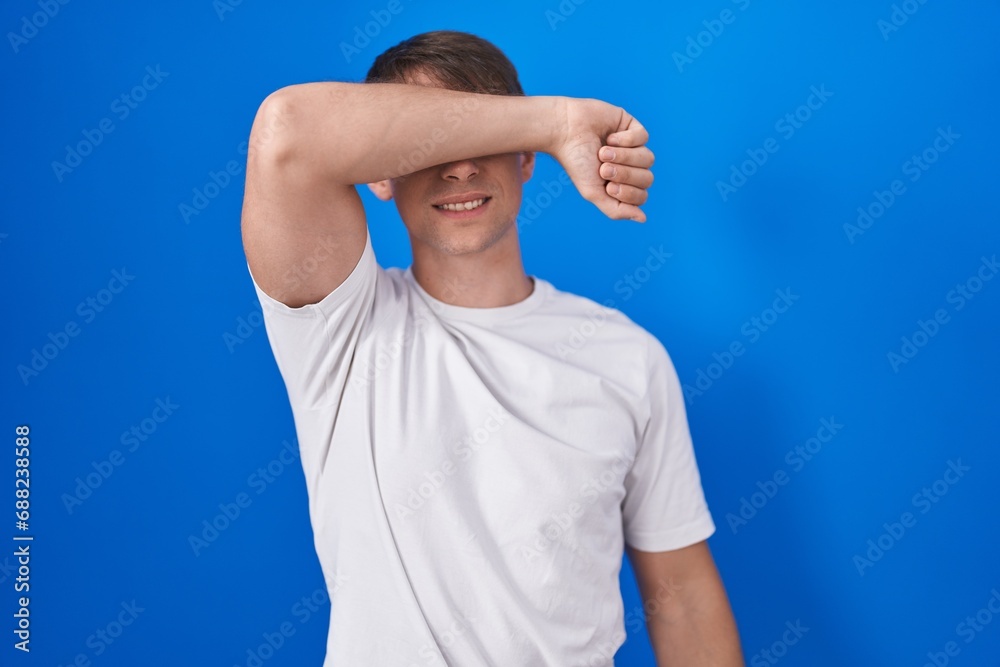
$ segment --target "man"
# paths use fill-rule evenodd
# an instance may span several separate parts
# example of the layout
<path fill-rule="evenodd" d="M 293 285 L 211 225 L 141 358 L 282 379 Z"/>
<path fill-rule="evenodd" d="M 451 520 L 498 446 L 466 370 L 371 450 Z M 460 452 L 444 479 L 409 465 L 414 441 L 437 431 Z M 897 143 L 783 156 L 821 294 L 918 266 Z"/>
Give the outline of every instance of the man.
<path fill-rule="evenodd" d="M 321 82 L 282 87 L 262 102 L 251 131 L 242 227 L 248 267 L 264 312 L 266 330 L 291 403 L 306 478 L 315 545 L 332 597 L 326 664 L 341 667 L 608 665 L 625 638 L 618 575 L 626 543 L 649 614 L 647 623 L 659 664 L 689 667 L 742 665 L 738 636 L 725 592 L 705 541 L 715 528 L 703 495 L 676 373 L 660 341 L 617 311 L 565 292 L 523 270 L 516 224 L 524 181 L 530 179 L 538 150 L 558 159 L 581 194 L 612 219 L 642 221 L 653 160 L 644 127 L 622 109 L 597 100 L 524 95 L 513 66 L 497 47 L 471 34 L 439 31 L 412 37 L 378 57 L 364 84 Z M 377 264 L 356 185 L 364 183 L 383 201 L 394 200 L 413 247 L 412 267 L 384 269 Z M 570 345 L 571 331 L 589 322 L 589 337 Z"/>

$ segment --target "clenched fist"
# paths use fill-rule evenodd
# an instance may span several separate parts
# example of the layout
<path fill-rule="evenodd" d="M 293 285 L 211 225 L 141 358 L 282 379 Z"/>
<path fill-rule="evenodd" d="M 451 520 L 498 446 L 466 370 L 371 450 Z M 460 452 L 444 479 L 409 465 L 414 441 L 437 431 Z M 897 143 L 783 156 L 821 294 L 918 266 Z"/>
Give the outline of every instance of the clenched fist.
<path fill-rule="evenodd" d="M 654 161 L 654 154 L 646 145 L 648 133 L 641 123 L 623 109 L 595 99 L 568 98 L 562 98 L 562 121 L 564 132 L 550 152 L 566 171 L 582 196 L 611 219 L 627 219 L 646 222 L 645 213 L 639 208 L 647 201 L 649 188 L 653 181 L 653 175 L 650 169 Z"/>

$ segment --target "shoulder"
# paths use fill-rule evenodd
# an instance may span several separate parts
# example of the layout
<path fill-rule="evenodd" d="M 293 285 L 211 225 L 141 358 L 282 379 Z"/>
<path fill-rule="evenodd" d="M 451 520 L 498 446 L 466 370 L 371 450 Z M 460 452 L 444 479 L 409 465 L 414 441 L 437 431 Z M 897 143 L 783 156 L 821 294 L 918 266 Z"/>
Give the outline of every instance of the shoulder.
<path fill-rule="evenodd" d="M 615 299 L 608 298 L 600 301 L 578 294 L 562 290 L 545 280 L 550 295 L 545 304 L 546 315 L 569 320 L 590 320 L 601 328 L 605 328 L 617 335 L 632 338 L 632 342 L 646 343 L 649 339 L 656 340 L 652 334 L 615 306 Z"/>
<path fill-rule="evenodd" d="M 666 349 L 657 337 L 616 307 L 614 299 L 609 298 L 601 301 L 560 289 L 546 281 L 549 295 L 544 304 L 544 314 L 558 340 L 560 356 L 588 351 L 608 362 L 637 363 L 644 369 L 670 361 Z"/>
<path fill-rule="evenodd" d="M 548 293 L 548 297 L 545 302 L 545 314 L 554 318 L 599 320 L 601 325 L 609 324 L 616 328 L 641 330 L 643 329 L 616 307 L 613 299 L 606 299 L 601 302 L 582 295 L 560 289 L 552 283 L 546 280 L 535 278 L 541 281 Z"/>

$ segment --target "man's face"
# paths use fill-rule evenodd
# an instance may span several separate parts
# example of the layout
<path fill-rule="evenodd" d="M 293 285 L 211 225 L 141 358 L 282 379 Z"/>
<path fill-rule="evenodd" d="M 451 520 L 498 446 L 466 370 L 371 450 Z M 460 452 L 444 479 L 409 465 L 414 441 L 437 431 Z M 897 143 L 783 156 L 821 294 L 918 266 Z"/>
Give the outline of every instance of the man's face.
<path fill-rule="evenodd" d="M 408 231 L 416 253 L 418 243 L 445 254 L 454 255 L 482 252 L 510 234 L 516 234 L 516 220 L 521 204 L 523 183 L 532 175 L 535 154 L 529 152 L 485 156 L 431 166 L 404 176 L 372 185 L 372 190 L 382 199 L 394 198 L 400 215 Z M 455 126 L 443 118 L 441 127 L 447 134 L 474 132 L 474 127 Z M 411 76 L 409 83 L 440 87 L 439 83 L 423 74 Z M 480 205 L 467 210 L 465 201 Z M 431 152 L 425 159 L 432 163 L 435 157 Z"/>

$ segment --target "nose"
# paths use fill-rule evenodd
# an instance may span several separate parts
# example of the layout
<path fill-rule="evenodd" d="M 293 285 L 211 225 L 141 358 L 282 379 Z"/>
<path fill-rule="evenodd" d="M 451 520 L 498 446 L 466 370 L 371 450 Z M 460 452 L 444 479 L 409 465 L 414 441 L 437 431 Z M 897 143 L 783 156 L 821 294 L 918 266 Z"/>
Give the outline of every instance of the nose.
<path fill-rule="evenodd" d="M 474 159 L 467 159 L 452 162 L 442 165 L 442 176 L 445 180 L 462 182 L 471 180 L 479 173 L 478 165 Z"/>

